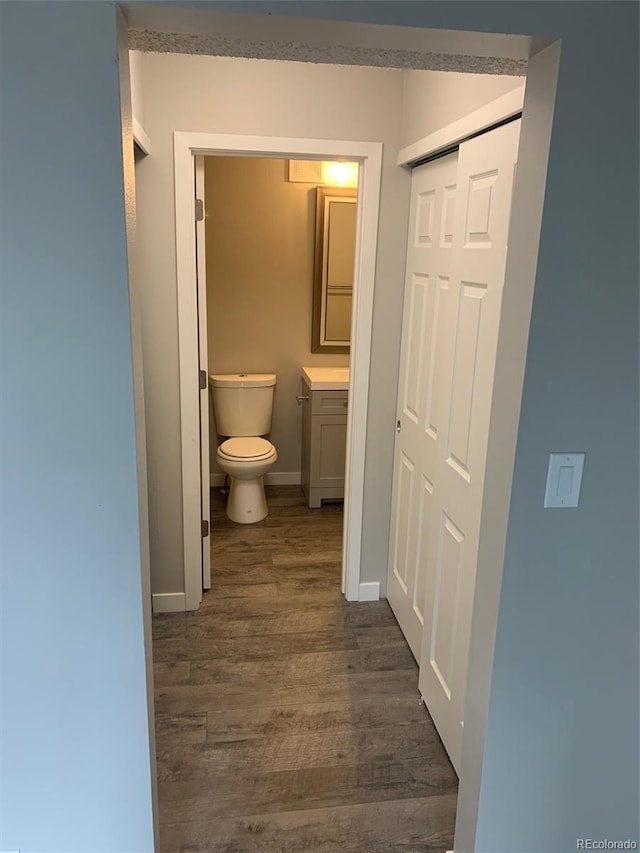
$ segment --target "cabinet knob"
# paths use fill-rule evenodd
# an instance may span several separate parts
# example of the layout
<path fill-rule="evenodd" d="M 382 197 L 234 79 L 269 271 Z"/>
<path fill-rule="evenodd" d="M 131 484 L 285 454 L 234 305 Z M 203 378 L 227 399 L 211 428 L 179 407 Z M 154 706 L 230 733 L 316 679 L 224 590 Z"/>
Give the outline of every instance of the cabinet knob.
<path fill-rule="evenodd" d="M 401 422 L 398 418 L 396 425 L 396 432 L 399 433 L 401 432 L 401 427 L 402 429 Z"/>
<path fill-rule="evenodd" d="M 302 403 L 307 402 L 311 399 L 309 395 L 298 395 L 297 394 L 296 399 L 298 405 L 302 405 Z"/>

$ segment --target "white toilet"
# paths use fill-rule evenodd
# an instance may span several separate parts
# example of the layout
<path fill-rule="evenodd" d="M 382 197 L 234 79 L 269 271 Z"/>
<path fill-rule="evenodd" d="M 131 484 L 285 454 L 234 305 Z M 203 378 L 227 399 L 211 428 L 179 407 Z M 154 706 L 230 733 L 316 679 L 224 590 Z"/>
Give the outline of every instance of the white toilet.
<path fill-rule="evenodd" d="M 268 434 L 271 428 L 275 374 L 211 374 L 210 380 L 217 431 L 220 436 L 229 436 L 217 449 L 216 458 L 220 469 L 230 477 L 230 491 L 227 503 L 227 516 L 234 522 L 248 524 L 262 520 L 268 513 L 263 481 L 263 476 L 278 458 L 276 448 L 267 440 L 260 437 Z"/>

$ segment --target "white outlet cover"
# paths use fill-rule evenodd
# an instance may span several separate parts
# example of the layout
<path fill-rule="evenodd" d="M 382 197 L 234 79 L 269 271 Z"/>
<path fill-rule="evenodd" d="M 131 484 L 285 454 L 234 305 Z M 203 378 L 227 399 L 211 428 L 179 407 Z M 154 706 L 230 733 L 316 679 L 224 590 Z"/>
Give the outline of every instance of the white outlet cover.
<path fill-rule="evenodd" d="M 585 453 L 550 453 L 544 503 L 544 508 L 570 508 L 578 506 Z"/>

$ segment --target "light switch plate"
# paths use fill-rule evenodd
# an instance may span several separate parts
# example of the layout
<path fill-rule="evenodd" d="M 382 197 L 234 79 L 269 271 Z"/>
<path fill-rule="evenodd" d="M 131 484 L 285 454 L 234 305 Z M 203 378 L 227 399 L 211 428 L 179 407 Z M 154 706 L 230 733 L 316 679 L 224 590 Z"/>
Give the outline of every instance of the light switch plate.
<path fill-rule="evenodd" d="M 545 508 L 569 508 L 578 506 L 585 453 L 550 453 L 544 503 Z"/>

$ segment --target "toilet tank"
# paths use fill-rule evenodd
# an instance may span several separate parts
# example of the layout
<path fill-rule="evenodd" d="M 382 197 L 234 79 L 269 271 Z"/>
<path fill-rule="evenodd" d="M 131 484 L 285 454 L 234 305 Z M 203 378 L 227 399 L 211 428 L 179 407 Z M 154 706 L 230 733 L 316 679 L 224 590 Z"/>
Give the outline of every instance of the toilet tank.
<path fill-rule="evenodd" d="M 211 374 L 209 378 L 214 408 L 217 433 L 223 436 L 260 436 L 268 434 L 271 428 L 274 388 L 276 381 L 276 374 Z"/>

